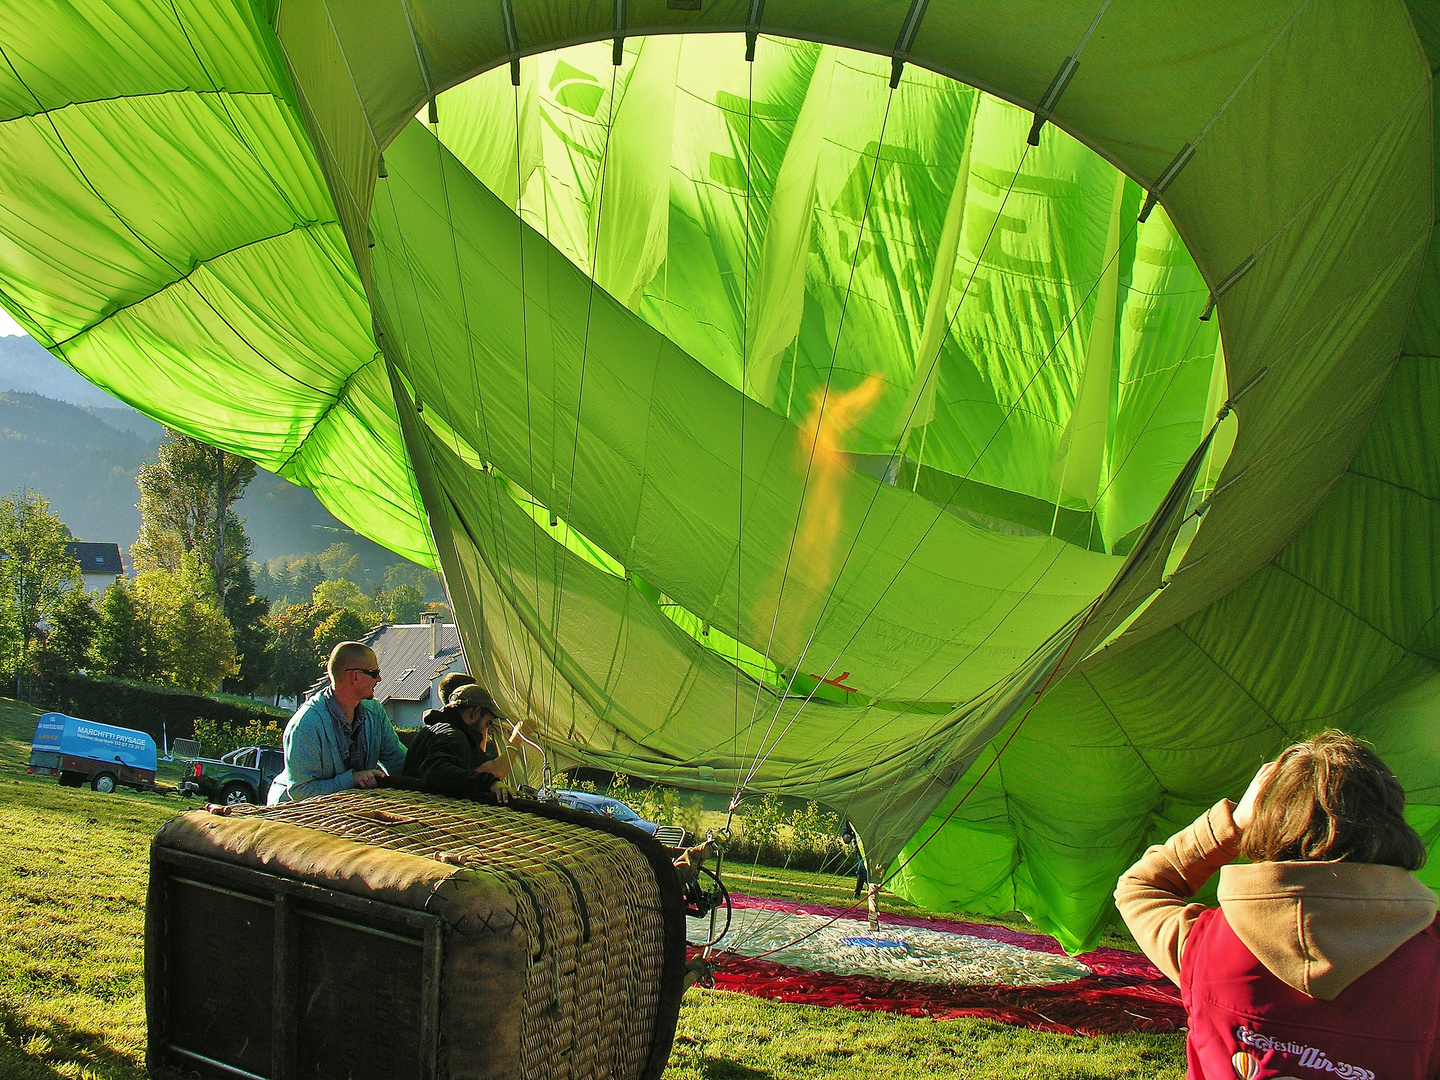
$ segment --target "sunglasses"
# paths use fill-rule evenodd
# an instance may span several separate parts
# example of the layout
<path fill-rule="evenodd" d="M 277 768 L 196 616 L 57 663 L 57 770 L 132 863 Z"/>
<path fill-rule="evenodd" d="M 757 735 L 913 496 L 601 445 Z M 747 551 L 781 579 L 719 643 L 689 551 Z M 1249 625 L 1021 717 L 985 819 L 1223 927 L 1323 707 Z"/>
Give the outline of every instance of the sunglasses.
<path fill-rule="evenodd" d="M 374 680 L 379 681 L 381 678 L 381 673 L 379 669 L 372 669 L 356 668 L 354 669 L 347 669 L 351 671 L 358 671 L 369 676 Z"/>

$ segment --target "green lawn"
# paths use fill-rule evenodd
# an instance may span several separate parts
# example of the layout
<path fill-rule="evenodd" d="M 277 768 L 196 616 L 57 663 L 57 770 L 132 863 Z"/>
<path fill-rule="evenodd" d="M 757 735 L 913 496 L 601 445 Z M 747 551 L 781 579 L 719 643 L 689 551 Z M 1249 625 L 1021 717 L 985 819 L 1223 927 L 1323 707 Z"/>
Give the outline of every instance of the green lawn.
<path fill-rule="evenodd" d="M 0 864 L 0 1075 L 9 1080 L 97 1077 L 136 1080 L 143 1077 L 144 1024 L 142 938 L 149 838 L 164 820 L 187 805 L 173 794 L 122 791 L 107 797 L 24 774 L 37 709 L 0 697 Z M 667 1080 L 803 1080 L 833 1076 L 963 1078 L 1181 1077 L 1184 1070 L 1183 1036 L 1065 1037 L 972 1020 L 937 1022 L 887 1015 L 772 1003 L 742 995 L 693 989 L 686 996 Z M 733 889 L 764 895 L 840 903 L 849 897 L 854 880 L 736 865 L 730 873 Z M 884 906 L 892 910 L 915 910 L 887 895 Z"/>

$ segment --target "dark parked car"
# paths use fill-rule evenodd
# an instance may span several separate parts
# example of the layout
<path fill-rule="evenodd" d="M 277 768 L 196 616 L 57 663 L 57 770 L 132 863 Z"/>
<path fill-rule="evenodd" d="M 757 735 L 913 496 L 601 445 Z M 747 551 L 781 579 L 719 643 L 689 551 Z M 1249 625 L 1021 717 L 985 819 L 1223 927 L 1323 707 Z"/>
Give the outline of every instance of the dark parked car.
<path fill-rule="evenodd" d="M 653 836 L 660 827 L 657 823 L 642 819 L 639 814 L 625 803 L 607 796 L 582 791 L 561 789 L 555 792 L 561 804 L 570 808 L 608 817 L 639 828 Z"/>
<path fill-rule="evenodd" d="M 182 795 L 201 795 L 209 802 L 229 805 L 265 803 L 272 779 L 283 769 L 284 762 L 282 750 L 263 747 L 244 747 L 224 755 L 218 760 L 201 758 L 190 761 L 188 773 L 177 788 Z"/>

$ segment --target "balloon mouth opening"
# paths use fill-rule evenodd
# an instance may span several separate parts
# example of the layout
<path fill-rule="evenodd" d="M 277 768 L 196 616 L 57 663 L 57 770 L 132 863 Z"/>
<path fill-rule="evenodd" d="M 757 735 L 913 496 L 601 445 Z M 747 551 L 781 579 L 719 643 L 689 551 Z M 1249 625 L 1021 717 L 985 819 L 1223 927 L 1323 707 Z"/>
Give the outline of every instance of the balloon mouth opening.
<path fill-rule="evenodd" d="M 417 356 L 436 353 L 434 330 L 450 322 L 457 368 L 407 360 L 400 375 L 429 439 L 485 475 L 497 498 L 569 557 L 631 586 L 692 640 L 783 698 L 945 715 L 994 682 L 989 659 L 924 689 L 847 672 L 844 648 L 830 667 L 806 656 L 862 565 L 851 556 L 888 544 L 871 510 L 925 504 L 961 563 L 974 556 L 1006 567 L 1018 603 L 1047 588 L 1084 608 L 1115 576 L 1229 396 L 1223 350 L 1205 282 L 1161 203 L 1139 221 L 1147 193 L 1097 154 L 1050 124 L 1030 146 L 1031 113 L 945 76 L 910 66 L 892 89 L 888 58 L 812 43 L 761 37 L 748 64 L 742 35 L 655 36 L 571 46 L 484 73 L 438 96 L 388 149 L 371 219 L 379 291 L 394 333 Z M 778 552 L 769 566 L 702 596 L 672 559 L 653 572 L 593 506 L 601 487 L 576 497 L 576 467 L 592 454 L 649 452 L 605 418 L 604 398 L 660 352 L 695 392 L 677 401 L 669 454 L 700 470 L 710 458 L 724 466 L 695 490 L 740 484 L 727 515 L 739 562 L 757 542 Z M 1005 608 L 966 613 L 979 643 L 1003 657 L 1028 656 L 1076 612 L 1053 606 L 1022 625 Z M 1233 413 L 1197 473 L 1165 575 L 1174 574 L 1199 529 L 1235 435 Z M 755 533 L 755 454 L 785 492 L 772 535 Z M 460 265 L 484 267 L 496 293 L 477 296 Z M 494 442 L 486 418 L 507 413 L 512 446 Z M 450 306 L 427 311 L 421 292 Z"/>

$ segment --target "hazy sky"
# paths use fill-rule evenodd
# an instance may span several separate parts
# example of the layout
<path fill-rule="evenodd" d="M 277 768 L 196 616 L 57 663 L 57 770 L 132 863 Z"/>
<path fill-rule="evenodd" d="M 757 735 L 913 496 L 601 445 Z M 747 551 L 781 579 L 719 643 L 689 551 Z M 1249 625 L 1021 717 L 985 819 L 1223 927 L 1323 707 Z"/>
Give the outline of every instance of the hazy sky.
<path fill-rule="evenodd" d="M 23 334 L 25 332 L 21 328 L 9 315 L 3 308 L 0 308 L 0 337 Z"/>

